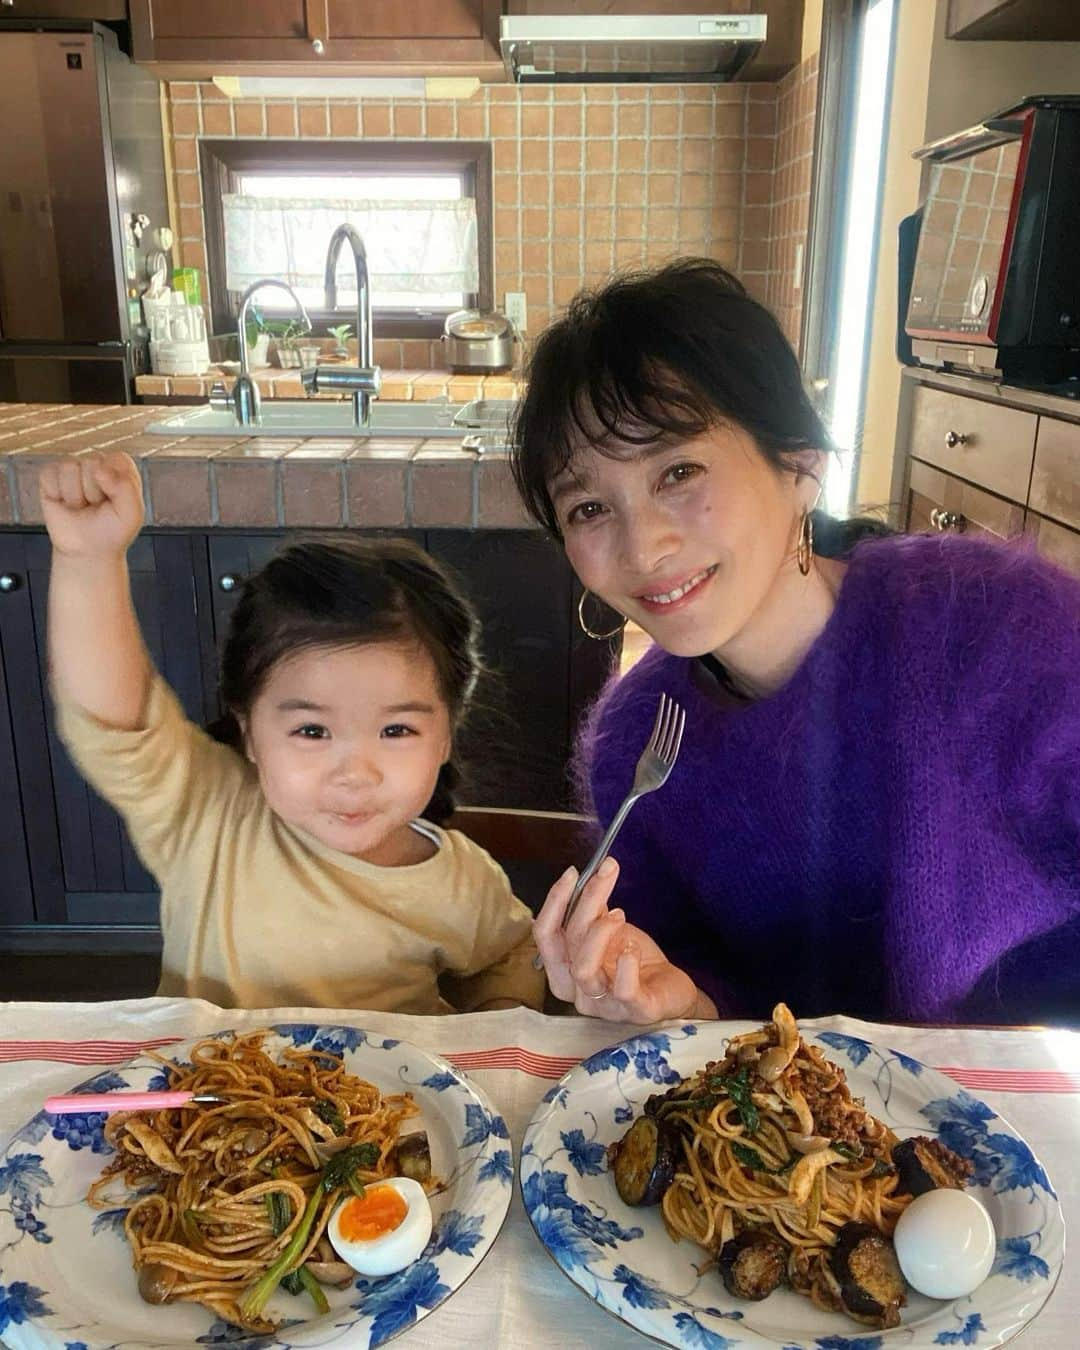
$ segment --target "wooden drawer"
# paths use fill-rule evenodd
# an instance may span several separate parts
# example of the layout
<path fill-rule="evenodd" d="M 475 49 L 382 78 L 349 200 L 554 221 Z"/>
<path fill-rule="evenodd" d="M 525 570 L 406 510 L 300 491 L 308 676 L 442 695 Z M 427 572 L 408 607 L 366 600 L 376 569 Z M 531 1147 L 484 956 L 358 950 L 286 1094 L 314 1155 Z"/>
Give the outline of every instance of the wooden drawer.
<path fill-rule="evenodd" d="M 914 392 L 909 454 L 1017 503 L 1026 504 L 1033 461 L 1038 418 L 1032 414 L 921 385 Z"/>
<path fill-rule="evenodd" d="M 1054 563 L 1080 577 L 1080 532 L 1070 530 L 1051 520 L 1029 511 L 1025 528 L 1028 535 L 1034 539 L 1039 552 Z"/>
<path fill-rule="evenodd" d="M 1018 537 L 1024 530 L 1024 510 L 1021 505 L 1007 501 L 917 460 L 910 460 L 908 524 L 909 531 L 948 530 L 974 535 L 987 535 L 1006 540 Z"/>
<path fill-rule="evenodd" d="M 1029 501 L 1029 509 L 1080 530 L 1080 425 L 1041 416 L 1039 425 Z"/>

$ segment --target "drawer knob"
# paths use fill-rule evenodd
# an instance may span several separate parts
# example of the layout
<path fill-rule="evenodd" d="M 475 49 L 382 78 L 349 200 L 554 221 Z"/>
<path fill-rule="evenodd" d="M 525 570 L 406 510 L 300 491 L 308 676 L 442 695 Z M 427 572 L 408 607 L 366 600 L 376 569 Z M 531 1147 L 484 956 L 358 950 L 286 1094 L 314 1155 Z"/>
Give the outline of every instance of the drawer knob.
<path fill-rule="evenodd" d="M 20 583 L 20 578 L 17 574 L 11 573 L 0 574 L 0 593 L 11 593 L 19 589 Z"/>
<path fill-rule="evenodd" d="M 950 531 L 963 532 L 967 524 L 966 518 L 961 514 L 941 509 L 937 514 L 936 526 L 941 531 Z"/>
<path fill-rule="evenodd" d="M 324 54 L 325 48 L 324 42 L 319 38 L 313 39 L 311 44 L 313 52 L 317 55 L 320 56 Z"/>
<path fill-rule="evenodd" d="M 945 436 L 945 443 L 948 448 L 954 448 L 958 445 L 963 445 L 967 444 L 969 439 L 967 435 L 950 429 Z"/>
<path fill-rule="evenodd" d="M 239 586 L 241 578 L 233 574 L 226 573 L 221 576 L 218 583 L 220 589 L 227 593 L 234 591 Z"/>

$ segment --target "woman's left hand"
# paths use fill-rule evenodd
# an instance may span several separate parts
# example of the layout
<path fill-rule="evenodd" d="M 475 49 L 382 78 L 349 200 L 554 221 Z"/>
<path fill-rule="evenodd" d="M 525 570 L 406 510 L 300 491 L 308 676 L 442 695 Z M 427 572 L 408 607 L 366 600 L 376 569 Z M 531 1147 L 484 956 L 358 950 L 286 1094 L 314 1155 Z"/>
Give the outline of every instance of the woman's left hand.
<path fill-rule="evenodd" d="M 585 888 L 575 912 L 565 930 L 561 923 L 578 875 L 572 867 L 554 884 L 534 924 L 534 934 L 554 996 L 572 1004 L 579 1013 L 607 1020 L 646 1024 L 666 1019 L 717 1016 L 715 1007 L 686 973 L 671 963 L 649 934 L 627 922 L 624 911 L 606 907 L 618 876 L 618 863 L 609 856 Z"/>

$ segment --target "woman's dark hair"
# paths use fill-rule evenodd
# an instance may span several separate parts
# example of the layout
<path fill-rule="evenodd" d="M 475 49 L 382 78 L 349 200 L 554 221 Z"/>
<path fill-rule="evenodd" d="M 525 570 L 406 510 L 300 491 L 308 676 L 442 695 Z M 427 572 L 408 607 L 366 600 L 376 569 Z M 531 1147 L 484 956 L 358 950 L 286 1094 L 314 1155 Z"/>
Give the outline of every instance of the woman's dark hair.
<path fill-rule="evenodd" d="M 227 715 L 208 729 L 218 739 L 239 749 L 242 742 L 239 718 L 246 717 L 276 663 L 307 648 L 337 648 L 383 642 L 418 642 L 431 657 L 455 736 L 464 719 L 482 669 L 477 615 L 454 581 L 428 554 L 404 539 L 308 538 L 289 544 L 244 583 L 231 619 L 222 654 L 220 688 Z M 452 761 L 442 767 L 433 796 L 423 815 L 441 824 L 453 813 L 458 773 Z"/>
<path fill-rule="evenodd" d="M 513 475 L 528 512 L 553 535 L 560 534 L 548 486 L 584 445 L 618 456 L 626 445 L 652 445 L 665 438 L 690 438 L 723 421 L 736 423 L 752 435 L 763 455 L 778 468 L 794 470 L 789 454 L 806 449 L 833 449 L 832 443 L 804 388 L 799 363 L 777 320 L 719 262 L 687 257 L 653 271 L 619 276 L 597 291 L 582 292 L 538 340 L 529 363 L 526 394 L 520 403 L 514 427 Z M 825 555 L 846 553 L 864 535 L 889 532 L 873 520 L 837 521 L 815 512 L 815 546 Z"/>

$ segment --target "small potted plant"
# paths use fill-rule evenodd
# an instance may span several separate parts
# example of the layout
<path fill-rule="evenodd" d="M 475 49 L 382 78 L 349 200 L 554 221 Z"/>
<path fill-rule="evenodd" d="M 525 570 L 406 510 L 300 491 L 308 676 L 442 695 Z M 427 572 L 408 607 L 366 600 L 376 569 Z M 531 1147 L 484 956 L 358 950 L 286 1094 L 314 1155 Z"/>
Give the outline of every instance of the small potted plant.
<path fill-rule="evenodd" d="M 306 332 L 299 319 L 288 320 L 267 320 L 264 326 L 273 337 L 276 356 L 278 364 L 281 368 L 297 368 L 302 364 L 299 349 L 299 340 Z"/>
<path fill-rule="evenodd" d="M 267 366 L 269 362 L 268 352 L 270 339 L 270 333 L 267 325 L 258 309 L 253 304 L 249 310 L 245 325 L 245 337 L 248 350 L 248 366 L 253 369 Z"/>
<path fill-rule="evenodd" d="M 337 344 L 333 350 L 332 355 L 341 358 L 347 358 L 349 354 L 347 344 L 349 339 L 352 335 L 352 326 L 346 323 L 330 327 L 328 331 L 335 339 Z"/>

